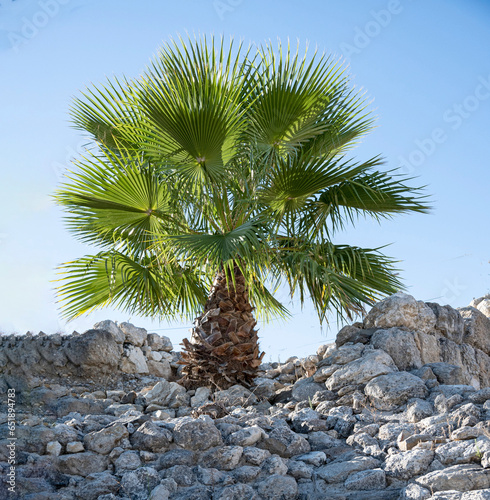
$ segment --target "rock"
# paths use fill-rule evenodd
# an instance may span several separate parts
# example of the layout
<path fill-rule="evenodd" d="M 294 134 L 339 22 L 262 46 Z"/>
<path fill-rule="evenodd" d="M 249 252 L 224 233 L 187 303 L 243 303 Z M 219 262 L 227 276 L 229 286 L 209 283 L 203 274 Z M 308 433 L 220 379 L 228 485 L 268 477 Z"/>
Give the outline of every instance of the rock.
<path fill-rule="evenodd" d="M 347 343 L 357 344 L 358 343 L 365 344 L 369 343 L 372 335 L 375 331 L 375 329 L 365 329 L 352 325 L 347 325 L 341 329 L 337 335 L 335 342 L 338 348 L 339 347 Z"/>
<path fill-rule="evenodd" d="M 434 457 L 434 452 L 430 450 L 418 449 L 388 456 L 384 464 L 384 469 L 387 476 L 396 478 L 397 479 L 407 480 L 425 472 L 432 461 Z"/>
<path fill-rule="evenodd" d="M 259 441 L 265 434 L 263 430 L 259 427 L 255 425 L 256 426 L 247 427 L 233 433 L 229 436 L 227 440 L 230 445 L 236 445 L 244 447 L 253 445 Z"/>
<path fill-rule="evenodd" d="M 128 437 L 129 435 L 127 428 L 121 424 L 115 424 L 96 432 L 92 432 L 87 434 L 84 439 L 84 444 L 87 449 L 106 456 L 109 453 L 119 444 L 121 440 Z"/>
<path fill-rule="evenodd" d="M 185 388 L 175 382 L 169 382 L 165 380 L 161 380 L 149 391 L 145 395 L 145 400 L 147 405 L 154 404 L 160 405 L 164 407 L 175 408 L 182 406 L 188 406 L 190 398 L 185 389 Z"/>
<path fill-rule="evenodd" d="M 385 328 L 400 327 L 413 332 L 418 331 L 425 333 L 429 333 L 434 330 L 436 323 L 436 317 L 431 308 L 421 301 L 417 301 L 411 296 L 405 293 L 399 292 L 377 303 L 370 311 L 364 320 L 364 328 Z"/>
<path fill-rule="evenodd" d="M 409 370 L 419 368 L 423 365 L 419 349 L 416 342 L 416 335 L 412 332 L 408 332 L 395 327 L 393 328 L 377 330 L 371 338 L 371 345 L 377 349 L 381 349 L 389 354 L 392 359 L 399 370 Z"/>
<path fill-rule="evenodd" d="M 243 458 L 249 463 L 253 465 L 260 465 L 272 454 L 267 450 L 258 448 L 250 447 L 245 447 L 243 450 Z"/>
<path fill-rule="evenodd" d="M 398 372 L 379 376 L 371 380 L 366 386 L 364 391 L 374 406 L 381 410 L 390 410 L 405 403 L 411 398 L 423 398 L 428 395 L 428 389 L 421 379 L 407 372 Z"/>
<path fill-rule="evenodd" d="M 121 360 L 119 368 L 123 373 L 134 374 L 148 374 L 149 370 L 147 362 L 142 350 L 138 347 L 137 347 L 131 345 L 124 348 L 124 356 Z"/>
<path fill-rule="evenodd" d="M 295 455 L 300 455 L 309 452 L 311 448 L 307 440 L 303 437 L 293 432 L 287 427 L 282 426 L 274 429 L 269 433 L 269 437 L 264 440 L 264 447 L 273 454 L 277 454 L 282 457 L 288 458 Z"/>
<path fill-rule="evenodd" d="M 476 465 L 456 465 L 442 470 L 438 470 L 417 478 L 416 482 L 423 487 L 435 492 L 441 491 L 454 490 L 464 492 L 481 489 L 489 488 L 490 484 L 490 471 L 482 468 Z"/>
<path fill-rule="evenodd" d="M 239 446 L 223 446 L 221 447 L 213 448 L 207 451 L 202 455 L 201 462 L 205 467 L 211 467 L 220 470 L 233 470 L 238 464 L 243 452 L 243 448 Z"/>
<path fill-rule="evenodd" d="M 322 479 L 328 483 L 337 483 L 345 480 L 353 473 L 376 468 L 380 465 L 379 461 L 371 457 L 356 457 L 351 460 L 333 463 L 321 467 L 317 469 L 316 473 L 319 478 Z"/>
<path fill-rule="evenodd" d="M 318 367 L 328 366 L 333 365 L 344 365 L 361 357 L 362 353 L 364 350 L 365 346 L 361 344 L 348 344 L 329 351 L 329 353 L 323 360 L 318 363 Z"/>
<path fill-rule="evenodd" d="M 460 366 L 453 365 L 448 363 L 441 362 L 439 363 L 431 363 L 424 365 L 429 367 L 436 376 L 439 383 L 449 385 L 455 385 L 464 383 L 463 374 L 462 370 Z"/>
<path fill-rule="evenodd" d="M 197 419 L 193 419 L 185 420 L 177 424 L 173 430 L 174 440 L 176 444 L 186 449 L 203 451 L 215 446 L 218 446 L 222 444 L 222 439 L 221 434 L 212 422 L 199 418 Z"/>
<path fill-rule="evenodd" d="M 52 441 L 47 443 L 46 448 L 46 453 L 53 456 L 59 456 L 61 452 L 62 448 L 61 444 L 57 441 Z"/>
<path fill-rule="evenodd" d="M 407 407 L 406 414 L 408 421 L 414 423 L 418 422 L 423 419 L 424 419 L 433 415 L 434 411 L 433 405 L 428 401 L 423 400 L 417 398 L 409 403 Z"/>
<path fill-rule="evenodd" d="M 141 467 L 142 463 L 138 452 L 130 450 L 124 452 L 116 459 L 114 463 L 117 474 L 121 474 L 128 471 L 135 470 Z"/>
<path fill-rule="evenodd" d="M 187 465 L 189 466 L 194 465 L 196 459 L 196 455 L 193 451 L 176 448 L 177 449 L 170 450 L 159 457 L 159 469 L 166 469 L 171 467 L 175 465 Z"/>
<path fill-rule="evenodd" d="M 149 374 L 166 379 L 170 379 L 172 375 L 172 369 L 169 362 L 164 359 L 160 361 L 150 360 L 147 362 Z"/>
<path fill-rule="evenodd" d="M 238 484 L 225 487 L 217 498 L 217 500 L 243 500 L 241 499 L 259 500 L 255 492 L 252 487 L 246 484 Z"/>
<path fill-rule="evenodd" d="M 197 479 L 194 473 L 192 468 L 186 465 L 176 465 L 171 467 L 165 471 L 165 478 L 170 478 L 174 480 L 178 486 L 191 486 L 195 483 Z"/>
<path fill-rule="evenodd" d="M 160 483 L 160 478 L 157 471 L 150 467 L 142 467 L 134 471 L 125 472 L 121 479 L 121 490 L 133 500 L 148 500 L 149 493 Z"/>
<path fill-rule="evenodd" d="M 257 397 L 261 397 L 270 400 L 275 396 L 277 390 L 283 387 L 282 384 L 268 378 L 262 377 L 258 377 L 253 381 L 256 387 L 253 392 Z"/>
<path fill-rule="evenodd" d="M 67 455 L 62 455 L 57 458 L 56 465 L 57 468 L 61 473 L 66 474 L 82 476 L 87 476 L 94 473 L 102 472 L 108 467 L 108 460 L 106 456 L 91 452 L 80 453 Z"/>
<path fill-rule="evenodd" d="M 104 330 L 109 332 L 114 338 L 117 344 L 123 344 L 125 341 L 125 335 L 122 331 L 117 325 L 116 323 L 110 320 L 107 320 L 96 323 L 93 328 L 96 330 Z"/>
<path fill-rule="evenodd" d="M 124 322 L 117 325 L 125 335 L 125 341 L 130 344 L 134 346 L 139 347 L 143 346 L 147 339 L 147 333 L 146 329 L 135 327 L 132 323 Z"/>
<path fill-rule="evenodd" d="M 155 333 L 148 333 L 147 338 L 148 346 L 154 351 L 160 351 L 171 352 L 173 348 L 172 343 L 169 338 L 165 336 L 161 336 Z"/>
<path fill-rule="evenodd" d="M 287 500 L 292 500 L 297 497 L 298 489 L 295 479 L 291 477 L 278 475 L 273 475 L 259 483 L 257 489 L 260 497 L 266 500 L 274 500 L 278 499 Z"/>
<path fill-rule="evenodd" d="M 373 469 L 371 470 L 365 470 L 351 474 L 345 481 L 344 486 L 349 490 L 383 490 L 386 486 L 386 481 L 385 472 L 381 469 Z"/>
<path fill-rule="evenodd" d="M 148 450 L 155 453 L 162 453 L 168 450 L 172 441 L 172 433 L 168 430 L 161 427 L 150 421 L 147 421 L 137 428 L 137 430 L 131 435 L 130 440 L 133 447 L 140 450 Z"/>
<path fill-rule="evenodd" d="M 76 441 L 71 442 L 67 443 L 66 448 L 66 452 L 69 453 L 79 453 L 85 451 L 85 449 L 82 442 Z"/>
<path fill-rule="evenodd" d="M 280 457 L 276 455 L 272 455 L 272 456 L 268 458 L 262 463 L 261 468 L 264 473 L 268 475 L 278 474 L 279 475 L 286 475 L 288 471 L 288 466 L 285 459 Z"/>
<path fill-rule="evenodd" d="M 337 390 L 350 385 L 361 384 L 365 384 L 375 377 L 396 371 L 397 368 L 392 359 L 388 354 L 381 350 L 370 350 L 366 349 L 361 358 L 351 362 L 338 369 L 325 383 L 328 390 Z"/>
<path fill-rule="evenodd" d="M 303 401 L 308 402 L 313 399 L 316 393 L 320 391 L 324 390 L 324 386 L 318 383 L 314 382 L 312 376 L 307 378 L 298 380 L 293 386 L 292 391 L 292 396 L 294 400 L 299 401 Z"/>
<path fill-rule="evenodd" d="M 257 399 L 255 395 L 250 391 L 244 387 L 238 384 L 233 386 L 226 390 L 218 391 L 214 393 L 215 402 L 222 404 L 226 407 L 233 406 L 247 406 L 256 403 Z"/>
<path fill-rule="evenodd" d="M 211 391 L 209 388 L 205 387 L 200 387 L 196 389 L 195 395 L 191 397 L 191 406 L 194 407 L 198 407 L 209 401 L 210 395 L 211 395 Z"/>
<path fill-rule="evenodd" d="M 93 369 L 103 372 L 110 372 L 118 365 L 121 354 L 121 347 L 117 343 L 112 334 L 104 330 L 90 330 L 77 337 L 72 337 L 64 343 L 63 349 L 66 356 L 72 363 L 80 368 L 82 374 L 89 376 L 93 376 Z"/>
<path fill-rule="evenodd" d="M 484 298 L 480 301 L 478 303 L 475 307 L 486 316 L 490 318 L 490 297 L 486 296 L 486 298 Z"/>
<path fill-rule="evenodd" d="M 477 309 L 470 307 L 463 308 L 459 308 L 458 310 L 463 318 L 464 322 L 464 342 L 484 352 L 485 354 L 490 355 L 490 319 Z"/>
<path fill-rule="evenodd" d="M 419 485 L 415 483 L 412 483 L 405 487 L 402 493 L 400 500 L 427 500 L 432 495 L 428 489 L 424 488 Z"/>
<path fill-rule="evenodd" d="M 171 494 L 167 487 L 162 484 L 160 484 L 150 492 L 149 500 L 169 500 L 169 498 Z"/>
<path fill-rule="evenodd" d="M 442 306 L 436 303 L 426 303 L 426 305 L 430 307 L 435 314 L 436 320 L 435 330 L 450 340 L 457 344 L 461 344 L 463 340 L 464 330 L 464 322 L 460 313 L 448 305 Z"/>

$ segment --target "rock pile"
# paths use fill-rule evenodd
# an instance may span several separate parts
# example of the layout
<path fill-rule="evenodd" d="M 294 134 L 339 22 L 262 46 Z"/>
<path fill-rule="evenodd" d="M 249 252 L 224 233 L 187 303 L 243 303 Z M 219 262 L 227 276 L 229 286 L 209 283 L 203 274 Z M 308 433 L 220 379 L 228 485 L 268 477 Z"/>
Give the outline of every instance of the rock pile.
<path fill-rule="evenodd" d="M 84 359 L 93 360 L 89 339 L 110 337 L 118 348 L 111 367 L 129 367 L 128 331 L 140 331 L 139 339 L 131 338 L 131 345 L 141 350 L 146 361 L 169 361 L 168 376 L 156 378 L 146 373 L 124 372 L 128 377 L 114 376 L 114 388 L 99 387 L 100 380 L 83 381 L 84 364 L 66 348 L 61 349 L 68 361 L 62 365 L 78 383 L 72 387 L 51 368 L 42 368 L 53 377 L 53 382 L 38 384 L 43 372 L 35 373 L 18 391 L 15 493 L 9 493 L 8 414 L 0 414 L 0 498 L 35 500 L 117 500 L 244 499 L 423 500 L 490 499 L 490 297 L 479 299 L 462 309 L 419 302 L 406 294 L 397 294 L 377 304 L 361 322 L 341 329 L 334 344 L 321 346 L 316 355 L 263 365 L 252 391 L 240 386 L 212 393 L 207 387 L 188 392 L 175 381 L 178 355 L 156 347 L 169 343 L 148 335 L 142 330 L 107 322 L 81 336 L 66 340 L 66 346 L 82 341 Z M 10 387 L 14 362 L 9 354 L 4 365 L 4 383 Z M 3 353 L 15 343 L 7 339 L 0 344 Z M 154 359 L 153 352 L 162 353 L 162 358 Z"/>

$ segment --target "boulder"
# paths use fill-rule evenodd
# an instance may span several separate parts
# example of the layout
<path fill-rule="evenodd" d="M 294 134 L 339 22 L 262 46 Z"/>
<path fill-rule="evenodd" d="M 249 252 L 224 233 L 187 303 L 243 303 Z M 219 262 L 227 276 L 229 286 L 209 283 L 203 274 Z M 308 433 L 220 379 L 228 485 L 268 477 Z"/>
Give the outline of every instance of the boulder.
<path fill-rule="evenodd" d="M 420 485 L 434 492 L 452 490 L 467 492 L 474 490 L 482 489 L 490 487 L 490 470 L 484 469 L 477 465 L 457 465 L 441 470 L 436 470 L 418 478 L 416 482 Z"/>
<path fill-rule="evenodd" d="M 435 315 L 436 321 L 435 330 L 445 337 L 457 344 L 462 344 L 464 333 L 464 322 L 462 317 L 458 310 L 455 309 L 448 305 L 442 306 L 436 303 L 425 303 L 431 308 Z"/>
<path fill-rule="evenodd" d="M 125 335 L 121 329 L 117 325 L 114 321 L 107 320 L 96 323 L 93 328 L 97 330 L 103 330 L 107 331 L 112 334 L 117 344 L 123 344 L 125 341 Z"/>
<path fill-rule="evenodd" d="M 364 328 L 385 328 L 400 327 L 410 331 L 418 331 L 424 333 L 428 333 L 434 330 L 436 325 L 436 317 L 431 308 L 421 301 L 417 301 L 411 296 L 405 293 L 399 292 L 377 303 L 370 311 L 364 320 Z"/>
<path fill-rule="evenodd" d="M 399 370 L 409 370 L 418 368 L 422 366 L 422 362 L 420 352 L 416 340 L 416 334 L 395 327 L 393 328 L 377 330 L 371 338 L 371 345 L 377 349 L 381 349 L 388 353 Z"/>
<path fill-rule="evenodd" d="M 94 371 L 107 372 L 113 371 L 118 365 L 121 356 L 122 350 L 121 346 L 117 343 L 113 335 L 106 330 L 90 330 L 79 336 L 71 337 L 65 342 L 63 348 L 65 354 L 72 364 L 77 366 L 90 377 Z"/>
<path fill-rule="evenodd" d="M 379 376 L 371 380 L 365 387 L 364 392 L 369 398 L 373 406 L 381 410 L 391 410 L 405 403 L 412 398 L 425 398 L 429 392 L 423 380 L 413 374 L 406 372 L 398 372 Z"/>
<path fill-rule="evenodd" d="M 490 355 L 490 319 L 477 309 L 472 307 L 466 307 L 458 309 L 464 321 L 464 342 L 484 352 L 485 354 Z"/>
<path fill-rule="evenodd" d="M 142 350 L 138 347 L 130 345 L 124 348 L 124 356 L 121 360 L 119 368 L 123 373 L 134 374 L 148 374 L 149 372 L 147 361 L 144 355 Z"/>
<path fill-rule="evenodd" d="M 124 425 L 116 423 L 99 431 L 86 434 L 84 438 L 84 444 L 86 449 L 105 455 L 111 452 L 119 444 L 121 440 L 129 436 L 128 430 Z"/>
<path fill-rule="evenodd" d="M 376 330 L 377 329 L 366 329 L 353 325 L 347 325 L 341 329 L 338 333 L 336 337 L 335 343 L 337 347 L 341 347 L 343 345 L 347 343 L 357 344 L 358 343 L 365 344 L 369 343 L 371 337 Z"/>
<path fill-rule="evenodd" d="M 147 330 L 143 328 L 135 327 L 132 323 L 124 322 L 117 324 L 121 330 L 125 335 L 125 342 L 137 347 L 143 346 L 147 340 Z"/>
<path fill-rule="evenodd" d="M 155 333 L 149 333 L 147 336 L 147 342 L 149 347 L 154 351 L 158 351 L 171 352 L 173 348 L 172 343 L 168 337 L 159 335 Z"/>
<path fill-rule="evenodd" d="M 172 441 L 172 433 L 168 430 L 159 426 L 151 421 L 146 421 L 131 435 L 130 440 L 133 448 L 141 450 L 148 450 L 155 453 L 162 453 L 168 450 Z"/>
<path fill-rule="evenodd" d="M 191 450 L 206 450 L 212 447 L 222 444 L 222 439 L 221 434 L 214 424 L 210 419 L 199 418 L 197 419 L 186 419 L 176 424 L 173 433 L 175 443 L 183 448 Z"/>
<path fill-rule="evenodd" d="M 398 370 L 391 357 L 385 351 L 377 349 L 366 349 L 363 353 L 362 357 L 343 366 L 334 372 L 327 380 L 325 384 L 326 388 L 330 390 L 338 390 L 347 386 L 359 384 L 365 384 L 375 377 L 380 375 L 384 375 Z"/>

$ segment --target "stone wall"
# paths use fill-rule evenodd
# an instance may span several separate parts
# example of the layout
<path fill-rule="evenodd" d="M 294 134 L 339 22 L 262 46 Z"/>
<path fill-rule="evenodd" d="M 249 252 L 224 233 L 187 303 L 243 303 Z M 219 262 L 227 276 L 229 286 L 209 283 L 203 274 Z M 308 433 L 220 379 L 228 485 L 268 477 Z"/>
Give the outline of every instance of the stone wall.
<path fill-rule="evenodd" d="M 146 376 L 172 379 L 177 368 L 178 354 L 172 352 L 172 344 L 169 338 L 154 333 L 150 333 L 129 323 L 118 323 L 108 320 L 95 324 L 94 328 L 82 334 L 62 335 L 33 334 L 0 336 L 0 388 L 13 387 L 19 389 L 32 388 L 46 382 L 76 385 L 80 383 L 102 385 L 106 388 L 115 387 L 121 382 Z"/>

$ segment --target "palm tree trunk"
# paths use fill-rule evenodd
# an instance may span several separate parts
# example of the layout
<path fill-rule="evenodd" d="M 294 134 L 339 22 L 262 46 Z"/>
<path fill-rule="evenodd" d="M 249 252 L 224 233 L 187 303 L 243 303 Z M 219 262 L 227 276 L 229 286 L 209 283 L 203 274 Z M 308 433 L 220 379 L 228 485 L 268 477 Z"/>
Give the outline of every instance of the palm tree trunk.
<path fill-rule="evenodd" d="M 212 386 L 225 389 L 235 384 L 250 386 L 265 353 L 259 353 L 258 337 L 255 328 L 256 322 L 252 313 L 253 309 L 249 302 L 245 280 L 239 268 L 234 266 L 234 282 L 229 276 L 228 281 L 224 271 L 218 272 L 202 315 L 195 319 L 190 341 L 184 338 L 181 364 L 185 365 L 181 381 L 186 387 Z"/>

